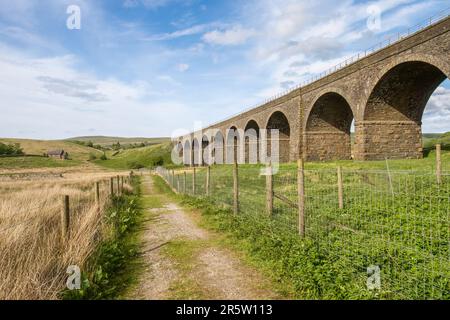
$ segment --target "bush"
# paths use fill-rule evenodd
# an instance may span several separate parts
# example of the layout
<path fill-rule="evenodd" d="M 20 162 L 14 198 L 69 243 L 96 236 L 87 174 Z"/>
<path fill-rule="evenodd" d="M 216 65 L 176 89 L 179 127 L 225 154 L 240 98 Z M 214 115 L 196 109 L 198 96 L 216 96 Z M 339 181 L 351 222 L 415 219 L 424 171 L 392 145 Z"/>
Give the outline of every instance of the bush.
<path fill-rule="evenodd" d="M 105 153 L 104 152 L 100 158 L 100 160 L 104 160 L 102 161 L 108 160 L 108 159 Z"/>
<path fill-rule="evenodd" d="M 97 156 L 95 154 L 91 153 L 89 155 L 89 161 L 93 161 L 97 159 Z"/>
<path fill-rule="evenodd" d="M 136 161 L 128 161 L 127 163 L 127 167 L 130 169 L 138 169 L 145 168 L 145 166 L 143 164 Z"/>
<path fill-rule="evenodd" d="M 7 145 L 5 144 L 0 142 L 0 156 L 15 156 L 24 155 L 24 153 L 20 146 L 21 145 L 17 143 L 13 144 L 9 144 Z"/>
<path fill-rule="evenodd" d="M 164 158 L 161 156 L 158 157 L 152 161 L 152 165 L 155 167 L 162 166 L 164 165 Z"/>

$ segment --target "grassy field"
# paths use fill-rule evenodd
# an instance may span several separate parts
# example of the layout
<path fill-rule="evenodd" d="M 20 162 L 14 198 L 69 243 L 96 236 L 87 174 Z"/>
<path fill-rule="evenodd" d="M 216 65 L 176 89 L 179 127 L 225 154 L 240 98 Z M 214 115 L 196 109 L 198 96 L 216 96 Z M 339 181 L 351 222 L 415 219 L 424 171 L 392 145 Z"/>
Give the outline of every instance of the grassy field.
<path fill-rule="evenodd" d="M 94 172 L 90 173 L 80 172 L 73 172 L 62 177 L 49 174 L 38 179 L 29 179 L 25 176 L 21 179 L 1 180 L 0 185 L 0 257 L 0 300 L 7 299 L 57 299 L 65 286 L 67 267 L 71 265 L 79 265 L 86 274 L 89 268 L 87 261 L 100 243 L 110 238 L 112 227 L 106 223 L 105 216 L 112 204 L 109 195 L 109 186 L 107 182 L 111 176 L 115 176 L 120 172 Z M 71 218 L 69 236 L 64 242 L 61 238 L 60 217 L 62 195 L 70 195 L 70 202 Z M 93 186 L 95 181 L 102 181 L 99 208 L 95 203 Z M 126 190 L 131 190 L 131 186 L 125 185 Z"/>
<path fill-rule="evenodd" d="M 449 149 L 450 145 L 450 132 L 446 132 L 448 133 L 440 134 L 424 134 L 423 136 L 423 140 L 424 148 L 427 149 L 433 148 L 435 145 L 439 143 L 443 145 L 447 149 Z"/>
<path fill-rule="evenodd" d="M 171 164 L 171 153 L 172 147 L 170 143 L 157 145 L 134 149 L 122 150 L 118 152 L 116 151 L 110 151 L 106 153 L 108 160 L 96 160 L 94 163 L 106 168 L 115 169 L 128 169 L 151 168 L 157 166 L 166 165 L 166 166 Z"/>
<path fill-rule="evenodd" d="M 0 157 L 0 170 L 14 169 L 15 170 L 25 169 L 44 168 L 64 168 L 78 166 L 84 163 L 80 160 L 72 160 L 62 161 L 44 157 L 5 157 L 7 158 Z"/>
<path fill-rule="evenodd" d="M 114 282 L 111 277 L 120 270 L 125 269 L 125 260 L 130 258 L 132 246 L 124 242 L 124 235 L 135 219 L 137 213 L 136 198 L 126 196 L 110 198 L 109 178 L 124 174 L 120 172 L 73 171 L 62 176 L 54 175 L 49 171 L 42 171 L 41 177 L 23 176 L 19 179 L 4 179 L 0 181 L 0 257 L 0 300 L 9 299 L 26 299 L 93 298 L 111 297 L 124 285 L 126 277 L 121 277 L 122 284 Z M 84 279 L 82 289 L 75 294 L 71 292 L 64 292 L 67 278 L 66 269 L 72 265 L 80 266 Z M 61 237 L 61 211 L 62 195 L 70 195 L 70 223 L 68 237 L 63 241 Z M 94 182 L 100 181 L 100 201 L 98 206 L 95 201 Z M 131 194 L 134 184 L 125 184 L 124 189 L 126 194 Z"/>
<path fill-rule="evenodd" d="M 19 143 L 25 154 L 30 155 L 34 155 L 41 156 L 49 150 L 58 150 L 62 149 L 69 153 L 70 158 L 73 160 L 83 161 L 84 160 L 88 160 L 91 153 L 98 155 L 102 154 L 101 152 L 95 149 L 83 146 L 78 145 L 74 143 L 68 141 L 48 140 L 50 141 L 44 140 L 18 139 L 6 139 L 0 138 L 0 142 L 8 144 L 9 143 Z"/>
<path fill-rule="evenodd" d="M 106 152 L 107 160 L 99 160 L 104 153 L 96 149 L 81 145 L 69 140 L 65 141 L 47 141 L 23 139 L 0 139 L 0 142 L 7 144 L 19 143 L 26 156 L 8 157 L 0 157 L 0 170 L 13 170 L 40 168 L 62 168 L 82 166 L 91 166 L 95 164 L 107 169 L 136 169 L 153 167 L 159 165 L 171 165 L 171 145 L 166 138 L 152 138 L 144 140 L 149 143 L 156 143 L 155 145 L 139 148 Z M 86 141 L 92 141 L 90 138 L 99 138 L 92 140 L 96 144 L 107 144 L 119 141 L 124 144 L 131 143 L 133 138 L 84 137 Z M 66 161 L 62 161 L 41 156 L 46 152 L 54 149 L 63 149 L 69 153 L 70 159 Z M 97 160 L 89 160 L 94 156 Z"/>
<path fill-rule="evenodd" d="M 0 157 L 0 170 L 15 169 L 50 168 L 62 168 L 80 166 L 88 160 L 91 154 L 98 156 L 102 156 L 102 153 L 95 149 L 78 145 L 74 143 L 66 141 L 51 141 L 24 139 L 0 139 L 0 142 L 7 144 L 12 144 L 19 143 L 24 152 L 28 156 L 10 157 Z M 42 156 L 50 150 L 59 150 L 62 149 L 69 153 L 70 160 L 62 161 L 45 157 Z"/>
<path fill-rule="evenodd" d="M 231 234 L 263 265 L 268 266 L 277 279 L 294 284 L 295 290 L 294 295 L 300 298 L 323 299 L 450 299 L 450 219 L 450 176 L 444 176 L 444 183 L 437 186 L 435 174 L 435 155 L 433 150 L 426 159 L 418 160 L 396 160 L 365 162 L 346 161 L 322 163 L 307 163 L 305 169 L 306 240 L 301 240 L 298 235 L 298 211 L 290 204 L 275 198 L 273 216 L 267 217 L 265 198 L 265 177 L 260 175 L 260 167 L 252 165 L 239 165 L 240 214 L 234 217 L 230 212 L 233 201 L 232 166 L 215 166 L 211 168 L 211 196 L 205 197 L 205 169 L 197 169 L 195 198 L 187 198 L 187 203 L 204 209 L 214 227 Z M 297 204 L 297 173 L 295 164 L 284 164 L 274 178 L 274 192 L 284 197 Z M 367 269 L 371 266 L 381 267 L 381 290 L 367 291 Z M 344 208 L 339 210 L 336 167 L 343 166 L 344 188 Z M 172 186 L 184 190 L 184 171 L 178 171 Z M 442 158 L 443 170 L 450 174 L 450 152 L 444 152 Z M 192 172 L 188 169 L 186 177 L 187 193 L 193 196 L 192 183 Z"/>

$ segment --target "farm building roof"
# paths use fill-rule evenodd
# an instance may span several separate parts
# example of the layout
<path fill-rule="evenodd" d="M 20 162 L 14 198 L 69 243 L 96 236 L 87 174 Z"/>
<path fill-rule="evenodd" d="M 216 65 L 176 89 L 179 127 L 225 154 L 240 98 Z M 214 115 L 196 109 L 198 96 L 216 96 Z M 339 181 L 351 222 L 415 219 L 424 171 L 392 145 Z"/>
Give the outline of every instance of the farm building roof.
<path fill-rule="evenodd" d="M 60 155 L 64 154 L 64 150 L 50 150 L 46 153 L 49 155 Z"/>

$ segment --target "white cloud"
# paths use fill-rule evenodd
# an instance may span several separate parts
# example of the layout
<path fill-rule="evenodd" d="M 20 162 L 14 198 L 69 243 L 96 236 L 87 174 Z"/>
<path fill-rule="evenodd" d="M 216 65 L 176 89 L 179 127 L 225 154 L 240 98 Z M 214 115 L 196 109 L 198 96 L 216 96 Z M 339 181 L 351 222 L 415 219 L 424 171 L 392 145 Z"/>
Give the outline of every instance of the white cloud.
<path fill-rule="evenodd" d="M 338 3 L 334 0 L 307 1 L 287 0 L 259 0 L 249 2 L 243 18 L 254 30 L 261 30 L 255 36 L 254 46 L 249 47 L 248 56 L 258 69 L 262 70 L 266 73 L 271 69 L 271 75 L 267 79 L 272 79 L 273 83 L 268 83 L 266 92 L 273 92 L 273 88 L 277 85 L 280 91 L 289 86 L 300 83 L 314 75 L 322 72 L 364 49 L 380 41 L 367 27 L 367 20 L 369 16 L 367 9 L 369 5 L 376 5 L 382 11 L 382 35 L 391 30 L 404 24 L 410 24 L 417 14 L 436 5 L 438 1 L 429 1 L 425 3 L 414 0 L 380 0 L 363 3 L 350 0 L 342 1 Z"/>
<path fill-rule="evenodd" d="M 122 5 L 126 8 L 133 8 L 137 7 L 141 5 L 148 9 L 152 10 L 157 9 L 161 7 L 164 7 L 172 3 L 180 1 L 181 0 L 125 0 Z"/>
<path fill-rule="evenodd" d="M 245 43 L 248 39 L 256 34 L 255 30 L 250 29 L 246 29 L 239 25 L 237 25 L 225 30 L 214 30 L 203 35 L 203 39 L 206 43 L 227 46 L 240 45 Z"/>
<path fill-rule="evenodd" d="M 425 117 L 443 117 L 442 121 L 446 121 L 447 124 L 450 124 L 450 89 L 443 86 L 439 86 L 435 91 L 431 97 L 425 109 L 425 114 L 424 112 Z"/>
<path fill-rule="evenodd" d="M 177 65 L 177 70 L 180 72 L 185 72 L 190 68 L 189 64 L 182 63 Z"/>
<path fill-rule="evenodd" d="M 185 121 L 188 107 L 174 99 L 169 99 L 151 83 L 140 81 L 128 83 L 112 78 L 103 79 L 91 74 L 78 71 L 77 60 L 74 56 L 64 56 L 38 59 L 25 56 L 11 48 L 0 47 L 0 69 L 2 73 L 0 80 L 0 95 L 2 99 L 0 111 L 4 120 L 0 130 L 0 136 L 40 138 L 44 139 L 68 137 L 72 135 L 89 134 L 93 129 L 104 134 L 151 136 L 170 135 L 170 128 L 182 127 Z M 166 80 L 165 85 L 170 84 Z"/>
<path fill-rule="evenodd" d="M 192 26 L 191 27 L 175 31 L 170 33 L 158 34 L 145 37 L 140 40 L 147 41 L 154 41 L 171 40 L 182 37 L 196 35 L 196 34 L 200 34 L 204 32 L 208 29 L 215 24 L 202 24 L 198 25 Z"/>

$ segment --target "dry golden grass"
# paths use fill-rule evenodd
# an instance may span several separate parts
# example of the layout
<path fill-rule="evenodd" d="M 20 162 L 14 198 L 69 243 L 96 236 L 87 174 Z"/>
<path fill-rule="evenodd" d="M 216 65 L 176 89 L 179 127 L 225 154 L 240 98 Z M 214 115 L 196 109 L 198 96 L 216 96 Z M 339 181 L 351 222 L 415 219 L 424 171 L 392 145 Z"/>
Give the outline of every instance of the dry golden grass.
<path fill-rule="evenodd" d="M 108 183 L 109 177 L 124 173 L 102 172 L 83 173 L 70 172 L 62 178 L 50 175 L 46 178 L 25 180 L 7 181 L 0 182 L 0 299 L 57 299 L 59 292 L 64 289 L 67 277 L 66 270 L 69 265 L 78 265 L 82 270 L 86 265 L 86 261 L 101 240 L 108 236 L 110 231 L 103 219 L 105 209 L 109 204 L 108 196 L 110 188 Z M 61 230 L 62 195 L 69 195 L 71 208 L 70 234 L 66 240 L 62 241 Z M 95 181 L 101 181 L 100 211 L 95 204 L 94 185 Z M 125 185 L 128 190 L 132 187 Z"/>

